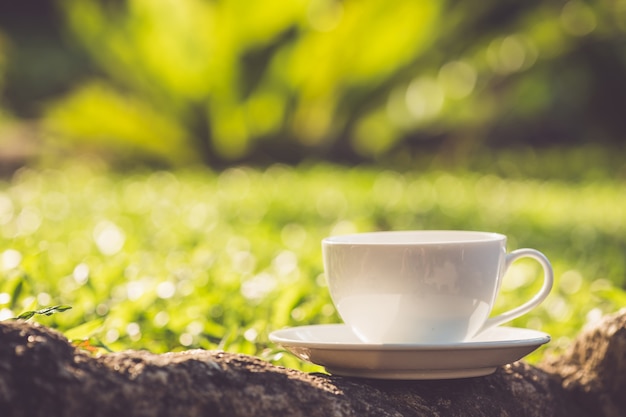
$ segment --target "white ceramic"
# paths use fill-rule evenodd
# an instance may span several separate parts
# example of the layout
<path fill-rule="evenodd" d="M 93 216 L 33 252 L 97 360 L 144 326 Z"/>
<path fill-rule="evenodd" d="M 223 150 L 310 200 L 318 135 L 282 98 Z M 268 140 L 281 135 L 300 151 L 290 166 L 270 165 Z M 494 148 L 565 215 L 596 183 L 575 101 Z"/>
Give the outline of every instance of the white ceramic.
<path fill-rule="evenodd" d="M 535 330 L 506 327 L 495 327 L 485 331 L 475 338 L 467 342 L 439 345 L 417 344 L 373 344 L 363 343 L 350 327 L 344 324 L 304 326 L 280 330 L 270 333 L 270 340 L 279 344 L 303 360 L 322 366 L 331 374 L 378 379 L 445 379 L 475 377 L 491 374 L 500 366 L 519 360 L 550 340 L 549 335 Z"/>
<path fill-rule="evenodd" d="M 351 327 L 364 343 L 456 343 L 470 339 L 485 330 L 509 321 L 526 313 L 541 303 L 550 292 L 553 282 L 553 273 L 549 260 L 535 249 L 520 249 L 506 254 L 506 236 L 494 233 L 461 231 L 404 231 L 400 232 L 378 232 L 329 237 L 322 241 L 323 259 L 331 297 L 343 321 Z M 544 273 L 543 286 L 531 300 L 496 317 L 489 317 L 506 270 L 513 261 L 524 257 L 534 258 L 542 265 Z"/>

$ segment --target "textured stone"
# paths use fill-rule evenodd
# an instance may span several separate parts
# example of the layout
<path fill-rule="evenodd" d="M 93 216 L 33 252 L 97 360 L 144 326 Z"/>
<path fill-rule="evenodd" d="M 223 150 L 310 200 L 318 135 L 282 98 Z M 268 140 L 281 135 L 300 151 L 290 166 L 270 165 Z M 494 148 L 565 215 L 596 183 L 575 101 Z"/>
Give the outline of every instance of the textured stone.
<path fill-rule="evenodd" d="M 547 360 L 542 366 L 545 370 L 561 377 L 563 388 L 574 396 L 589 410 L 608 417 L 626 417 L 626 308 L 619 312 L 606 317 L 583 331 L 562 356 Z"/>
<path fill-rule="evenodd" d="M 18 321 L 0 322 L 0 417 L 108 416 L 113 417 L 136 416 L 308 416 L 386 416 L 543 417 L 626 416 L 626 310 L 602 320 L 592 328 L 586 329 L 563 356 L 549 360 L 537 367 L 520 362 L 501 367 L 492 375 L 480 378 L 434 381 L 390 381 L 347 378 L 322 374 L 310 374 L 275 366 L 254 357 L 218 351 L 193 350 L 159 355 L 143 351 L 130 351 L 94 356 L 73 346 L 58 332 L 36 324 Z"/>

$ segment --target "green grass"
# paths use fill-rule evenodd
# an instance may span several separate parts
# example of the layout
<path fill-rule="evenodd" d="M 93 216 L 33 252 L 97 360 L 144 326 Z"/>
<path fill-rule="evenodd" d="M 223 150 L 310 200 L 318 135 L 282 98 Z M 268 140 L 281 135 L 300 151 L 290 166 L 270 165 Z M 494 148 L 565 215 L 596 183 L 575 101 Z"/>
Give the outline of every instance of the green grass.
<path fill-rule="evenodd" d="M 553 292 L 540 307 L 511 324 L 547 331 L 554 341 L 528 358 L 534 362 L 550 351 L 562 349 L 586 323 L 626 305 L 626 209 L 626 196 L 622 182 L 606 177 L 574 182 L 508 178 L 492 174 L 435 171 L 402 173 L 366 168 L 346 168 L 330 165 L 291 167 L 276 164 L 266 169 L 234 168 L 219 172 L 203 170 L 122 174 L 78 164 L 57 170 L 22 170 L 0 184 L 0 319 L 52 305 L 69 305 L 73 308 L 57 315 L 35 317 L 38 322 L 57 328 L 71 338 L 86 338 L 115 351 L 130 348 L 163 352 L 194 348 L 219 349 L 256 355 L 282 365 L 308 370 L 319 369 L 302 363 L 268 342 L 268 333 L 284 326 L 339 322 L 328 293 L 322 267 L 320 240 L 327 235 L 360 231 L 414 229 L 469 229 L 495 231 L 509 235 L 508 248 L 533 247 L 543 251 L 552 261 L 557 278 Z M 499 312 L 525 301 L 539 288 L 537 265 L 523 260 L 511 267 L 495 310 Z"/>

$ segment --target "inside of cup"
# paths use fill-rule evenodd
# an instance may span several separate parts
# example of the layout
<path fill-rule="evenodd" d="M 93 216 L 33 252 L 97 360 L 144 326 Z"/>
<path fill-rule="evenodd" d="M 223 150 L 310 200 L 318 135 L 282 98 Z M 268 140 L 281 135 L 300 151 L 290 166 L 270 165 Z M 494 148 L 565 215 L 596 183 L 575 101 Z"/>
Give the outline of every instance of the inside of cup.
<path fill-rule="evenodd" d="M 506 237 L 498 233 L 469 231 L 437 230 L 431 231 L 398 231 L 376 232 L 362 233 L 330 237 L 325 239 L 326 242 L 331 243 L 366 244 L 420 244 L 433 243 L 440 244 L 444 243 L 475 242 L 481 242 L 502 240 Z"/>

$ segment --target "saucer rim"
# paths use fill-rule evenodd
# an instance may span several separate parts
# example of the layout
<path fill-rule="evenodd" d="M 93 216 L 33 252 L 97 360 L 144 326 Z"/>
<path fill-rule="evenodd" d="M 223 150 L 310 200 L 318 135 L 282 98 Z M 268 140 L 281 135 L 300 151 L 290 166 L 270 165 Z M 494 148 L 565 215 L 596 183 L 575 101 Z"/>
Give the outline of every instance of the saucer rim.
<path fill-rule="evenodd" d="M 439 369 L 416 369 L 400 370 L 345 368 L 339 366 L 335 367 L 325 366 L 325 371 L 332 375 L 337 375 L 347 377 L 387 380 L 442 380 L 479 377 L 492 374 L 497 370 L 498 366 L 490 366 L 471 368 Z"/>
<path fill-rule="evenodd" d="M 335 350 L 345 350 L 406 351 L 454 350 L 475 349 L 500 349 L 507 346 L 515 347 L 532 346 L 538 346 L 551 342 L 551 336 L 544 332 L 533 329 L 507 326 L 498 326 L 494 328 L 517 332 L 523 332 L 529 336 L 517 339 L 487 340 L 475 341 L 471 340 L 451 343 L 376 343 L 358 342 L 307 340 L 301 338 L 287 337 L 286 333 L 312 328 L 319 331 L 323 328 L 345 328 L 352 332 L 349 326 L 343 323 L 335 323 L 331 324 L 319 324 L 288 327 L 272 331 L 269 335 L 269 340 L 274 343 L 296 347 Z"/>

